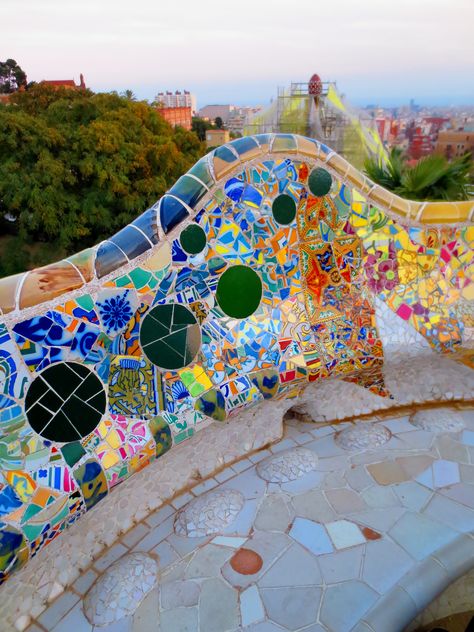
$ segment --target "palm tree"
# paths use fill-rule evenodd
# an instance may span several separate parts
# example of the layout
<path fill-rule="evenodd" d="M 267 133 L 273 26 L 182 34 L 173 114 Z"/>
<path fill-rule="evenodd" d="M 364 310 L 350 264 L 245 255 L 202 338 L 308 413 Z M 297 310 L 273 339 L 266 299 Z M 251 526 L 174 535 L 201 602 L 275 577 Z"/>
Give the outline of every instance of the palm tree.
<path fill-rule="evenodd" d="M 121 93 L 121 96 L 130 101 L 136 101 L 136 97 L 133 91 L 129 89 L 127 89 Z"/>
<path fill-rule="evenodd" d="M 449 162 L 441 155 L 430 155 L 422 158 L 413 166 L 407 165 L 407 159 L 400 148 L 395 147 L 390 152 L 389 159 L 386 164 L 374 158 L 367 159 L 364 164 L 364 171 L 373 181 L 403 197 L 415 200 L 440 200 L 453 201 L 470 199 L 470 172 L 472 168 L 472 156 L 468 153 L 461 157 Z"/>

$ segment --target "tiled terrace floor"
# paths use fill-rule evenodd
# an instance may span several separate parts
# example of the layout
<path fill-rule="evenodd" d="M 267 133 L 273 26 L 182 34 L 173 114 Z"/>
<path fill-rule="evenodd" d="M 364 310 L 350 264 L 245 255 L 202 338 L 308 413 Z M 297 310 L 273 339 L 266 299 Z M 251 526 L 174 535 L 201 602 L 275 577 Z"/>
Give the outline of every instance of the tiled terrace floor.
<path fill-rule="evenodd" d="M 234 464 L 152 514 L 126 534 L 100 558 L 28 628 L 28 632 L 43 630 L 58 632 L 182 632 L 220 632 L 240 630 L 247 632 L 281 632 L 286 630 L 312 632 L 343 632 L 351 630 L 383 632 L 402 630 L 405 624 L 430 601 L 440 583 L 448 584 L 457 557 L 474 560 L 474 484 L 474 410 L 454 412 L 466 427 L 453 433 L 427 431 L 413 426 L 407 417 L 388 418 L 378 421 L 393 435 L 383 446 L 346 450 L 334 438 L 346 425 L 319 427 L 303 422 L 289 421 L 285 438 L 273 447 Z M 82 612 L 82 597 L 99 575 L 128 551 L 147 552 L 159 561 L 159 581 L 133 615 L 105 627 L 92 627 Z M 245 503 L 233 522 L 223 532 L 204 537 L 187 537 L 174 534 L 175 513 L 195 497 L 217 489 L 239 490 Z M 256 465 L 266 457 L 301 445 L 318 455 L 314 469 L 292 482 L 272 483 L 259 478 Z M 239 560 L 242 554 L 229 563 L 241 546 L 258 554 Z M 383 597 L 389 595 L 391 607 L 387 608 Z"/>

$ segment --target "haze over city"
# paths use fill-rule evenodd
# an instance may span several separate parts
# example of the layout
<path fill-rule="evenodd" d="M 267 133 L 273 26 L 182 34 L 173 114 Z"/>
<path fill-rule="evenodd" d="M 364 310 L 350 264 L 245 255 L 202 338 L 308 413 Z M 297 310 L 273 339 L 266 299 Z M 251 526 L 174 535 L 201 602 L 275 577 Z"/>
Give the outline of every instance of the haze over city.
<path fill-rule="evenodd" d="M 307 81 L 314 71 L 324 79 L 336 80 L 340 89 L 355 104 L 399 105 L 413 98 L 422 104 L 443 105 L 468 104 L 474 102 L 474 42 L 472 35 L 474 4 L 471 0 L 451 0 L 448 6 L 444 0 L 400 0 L 395 4 L 387 0 L 335 0 L 326 3 L 300 0 L 297 15 L 293 14 L 291 4 L 280 0 L 241 0 L 235 5 L 209 0 L 165 3 L 142 0 L 133 3 L 122 0 L 73 0 L 67 3 L 59 0 L 1 0 L 0 20 L 9 27 L 2 32 L 2 56 L 16 59 L 27 73 L 29 81 L 60 78 L 77 78 L 83 72 L 88 86 L 97 91 L 132 89 L 139 98 L 152 99 L 159 90 L 185 88 L 197 94 L 199 107 L 214 102 L 267 103 L 276 93 L 276 86 L 288 84 L 292 80 Z"/>

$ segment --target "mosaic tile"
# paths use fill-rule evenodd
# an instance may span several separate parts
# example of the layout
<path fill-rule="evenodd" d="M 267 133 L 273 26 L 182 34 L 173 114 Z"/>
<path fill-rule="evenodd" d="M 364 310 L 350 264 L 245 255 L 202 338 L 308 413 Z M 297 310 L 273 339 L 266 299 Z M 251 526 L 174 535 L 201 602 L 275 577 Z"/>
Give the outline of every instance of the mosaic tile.
<path fill-rule="evenodd" d="M 333 547 L 325 529 L 322 525 L 307 519 L 297 517 L 294 522 L 290 530 L 289 535 L 316 555 L 320 555 L 325 553 L 329 553 L 333 551 Z"/>
<path fill-rule="evenodd" d="M 262 621 L 265 617 L 265 612 L 261 598 L 257 586 L 252 586 L 241 592 L 240 597 L 240 602 L 241 622 L 244 627 L 257 622 Z"/>
<path fill-rule="evenodd" d="M 455 411 L 448 409 L 433 409 L 428 411 L 422 410 L 418 411 L 411 417 L 410 421 L 414 426 L 433 432 L 458 432 L 464 428 L 464 422 L 461 414 Z"/>
<path fill-rule="evenodd" d="M 257 468 L 257 472 L 260 477 L 265 480 L 272 483 L 285 483 L 295 480 L 316 469 L 318 458 L 314 452 L 305 448 L 298 447 L 290 450 L 279 453 L 258 463 Z"/>
<path fill-rule="evenodd" d="M 59 442 L 68 442 L 80 439 L 89 434 L 96 426 L 105 411 L 106 401 L 104 386 L 98 377 L 85 366 L 75 363 L 59 363 L 46 368 L 31 384 L 25 397 L 25 409 L 28 420 L 33 429 L 44 438 Z"/>
<path fill-rule="evenodd" d="M 375 449 L 385 444 L 391 437 L 390 431 L 384 426 L 380 424 L 359 423 L 354 427 L 348 427 L 336 435 L 335 442 L 344 449 L 352 451 L 354 450 Z"/>
<path fill-rule="evenodd" d="M 269 400 L 297 397 L 308 384 L 318 381 L 321 388 L 340 383 L 364 389 L 381 408 L 422 398 L 440 400 L 443 379 L 454 383 L 450 399 L 461 399 L 472 392 L 467 379 L 461 388 L 441 361 L 443 378 L 435 381 L 437 353 L 472 370 L 473 227 L 450 222 L 433 227 L 423 219 L 433 204 L 423 207 L 417 226 L 394 211 L 403 201 L 392 199 L 379 187 L 364 196 L 365 179 L 326 147 L 311 140 L 284 134 L 239 138 L 202 159 L 151 208 L 107 240 L 66 260 L 0 281 L 0 308 L 7 317 L 0 327 L 0 467 L 13 480 L 0 490 L 5 515 L 18 518 L 35 554 L 69 524 L 129 476 L 193 436 L 211 420 L 223 422 L 247 408 Z M 387 435 L 383 425 L 362 425 L 357 439 L 348 430 L 318 446 L 318 474 L 294 463 L 281 476 L 282 491 L 299 494 L 310 502 L 295 500 L 298 518 L 334 522 L 336 515 L 322 494 L 317 500 L 312 488 L 325 473 L 342 465 L 345 449 L 380 449 Z M 417 450 L 432 443 L 434 433 L 465 431 L 460 442 L 444 438 L 438 447 L 442 459 L 470 462 L 471 430 L 459 411 L 438 409 L 416 413 L 411 420 L 415 429 L 399 439 Z M 416 456 L 370 463 L 366 469 L 380 485 L 401 485 L 433 466 L 430 459 Z M 401 396 L 388 368 L 404 360 L 406 376 Z M 246 506 L 234 523 L 247 534 L 256 506 Z M 453 476 L 432 468 L 434 488 L 444 489 Z M 423 501 L 420 492 L 404 494 L 407 508 Z M 331 405 L 336 414 L 343 414 L 344 398 L 337 394 Z M 346 478 L 358 489 L 364 485 L 361 474 Z M 320 406 L 331 397 L 321 396 Z"/>
<path fill-rule="evenodd" d="M 151 591 L 157 581 L 157 565 L 155 560 L 149 556 L 142 553 L 132 553 L 126 555 L 117 561 L 99 578 L 86 595 L 84 601 L 84 611 L 87 618 L 93 625 L 102 626 L 118 621 L 133 613 L 147 594 Z"/>
<path fill-rule="evenodd" d="M 360 544 L 364 544 L 366 540 L 359 527 L 355 524 L 346 520 L 340 520 L 329 523 L 325 523 L 325 527 L 334 545 L 338 549 L 343 549 Z"/>
<path fill-rule="evenodd" d="M 186 535 L 189 537 L 197 537 L 212 534 L 220 531 L 229 525 L 235 518 L 243 506 L 244 502 L 242 494 L 235 490 L 208 491 L 204 496 L 199 497 L 193 500 L 178 513 L 175 524 L 175 532 L 179 535 Z"/>
<path fill-rule="evenodd" d="M 295 587 L 290 589 L 278 588 L 266 588 L 261 590 L 261 596 L 269 619 L 282 626 L 287 630 L 297 630 L 310 624 L 316 621 L 321 595 L 321 589 L 314 587 Z"/>

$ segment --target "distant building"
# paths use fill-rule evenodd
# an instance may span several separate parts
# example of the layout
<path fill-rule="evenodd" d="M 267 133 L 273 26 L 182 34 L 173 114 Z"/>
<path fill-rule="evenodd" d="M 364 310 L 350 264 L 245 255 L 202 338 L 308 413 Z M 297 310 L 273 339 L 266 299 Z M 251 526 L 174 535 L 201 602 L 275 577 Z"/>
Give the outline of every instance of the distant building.
<path fill-rule="evenodd" d="M 211 130 L 206 130 L 206 145 L 208 148 L 222 145 L 230 141 L 230 135 L 228 130 L 220 129 L 213 129 Z"/>
<path fill-rule="evenodd" d="M 406 129 L 406 133 L 409 140 L 409 155 L 414 159 L 418 159 L 434 152 L 439 133 L 441 129 L 448 121 L 446 117 L 432 116 L 425 116 L 410 123 Z"/>
<path fill-rule="evenodd" d="M 196 114 L 197 107 L 196 96 L 185 90 L 183 92 L 176 90 L 174 93 L 169 91 L 158 93 L 155 98 L 155 102 L 161 104 L 166 108 L 175 108 L 186 107 L 191 109 L 192 117 Z"/>
<path fill-rule="evenodd" d="M 237 109 L 234 105 L 227 104 L 221 105 L 215 104 L 213 105 L 207 105 L 199 110 L 199 117 L 206 119 L 212 122 L 218 117 L 220 117 L 226 126 L 230 115 L 233 111 Z"/>
<path fill-rule="evenodd" d="M 84 77 L 82 73 L 80 75 L 80 82 L 78 86 L 73 79 L 57 80 L 43 80 L 39 83 L 49 86 L 56 88 L 63 88 L 77 90 L 85 90 L 86 88 Z"/>
<path fill-rule="evenodd" d="M 174 127 L 179 126 L 189 131 L 192 126 L 192 112 L 191 107 L 187 106 L 167 107 L 158 106 L 156 109 L 159 113 L 168 123 Z"/>
<path fill-rule="evenodd" d="M 470 152 L 474 158 L 474 131 L 460 130 L 443 130 L 439 132 L 435 148 L 435 153 L 444 155 L 449 160 L 463 155 L 468 152 Z"/>
<path fill-rule="evenodd" d="M 217 117 L 221 118 L 225 127 L 231 132 L 238 134 L 243 134 L 244 128 L 248 123 L 252 115 L 263 109 L 262 106 L 238 106 L 230 104 L 222 105 L 207 105 L 198 112 L 200 117 L 213 123 Z"/>

